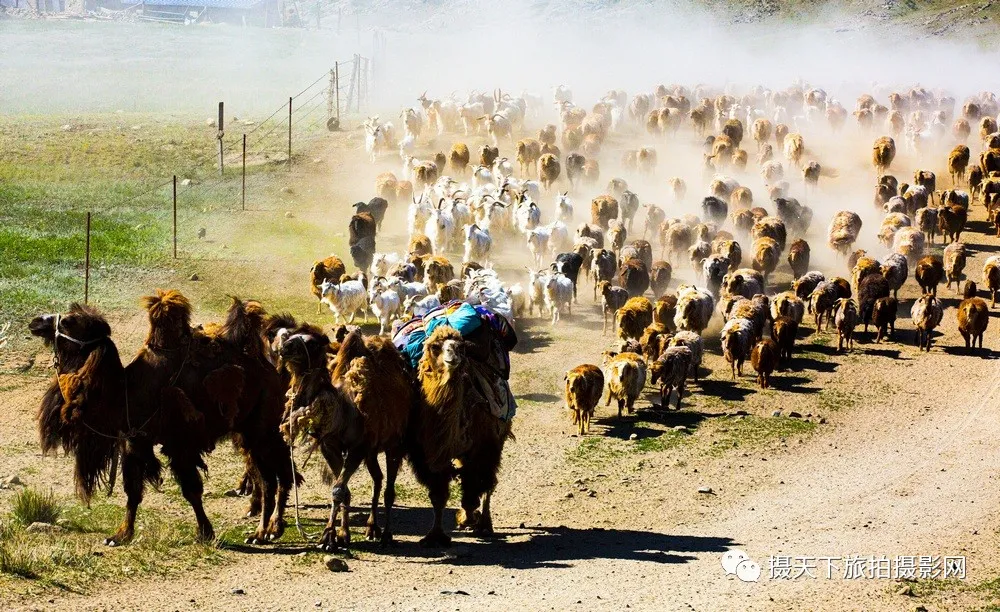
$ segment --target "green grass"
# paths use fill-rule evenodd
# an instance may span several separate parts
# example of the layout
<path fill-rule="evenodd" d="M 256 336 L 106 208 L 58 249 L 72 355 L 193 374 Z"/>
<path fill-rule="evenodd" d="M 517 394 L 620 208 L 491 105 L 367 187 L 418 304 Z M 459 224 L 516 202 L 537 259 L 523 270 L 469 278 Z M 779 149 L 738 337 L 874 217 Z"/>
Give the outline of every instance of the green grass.
<path fill-rule="evenodd" d="M 46 494 L 31 488 L 24 488 L 16 493 L 13 497 L 11 514 L 20 525 L 25 526 L 38 522 L 53 524 L 58 520 L 62 512 L 61 505 L 51 491 Z"/>
<path fill-rule="evenodd" d="M 644 437 L 633 440 L 625 440 L 617 438 L 599 437 L 585 437 L 574 447 L 566 450 L 566 460 L 570 463 L 583 466 L 595 467 L 607 464 L 631 455 L 660 452 L 676 448 L 690 438 L 686 435 L 672 430 L 666 430 L 658 435 Z M 660 427 L 655 424 L 636 422 L 635 427 Z"/>
<path fill-rule="evenodd" d="M 815 423 L 801 419 L 786 417 L 765 417 L 747 416 L 742 418 L 720 420 L 713 423 L 714 429 L 713 433 L 717 434 L 709 451 L 709 455 L 720 455 L 733 448 L 762 448 L 788 437 L 799 435 L 807 435 L 816 429 Z"/>
<path fill-rule="evenodd" d="M 856 403 L 859 399 L 858 395 L 850 391 L 827 387 L 823 387 L 816 396 L 816 407 L 818 411 L 837 411 Z"/>

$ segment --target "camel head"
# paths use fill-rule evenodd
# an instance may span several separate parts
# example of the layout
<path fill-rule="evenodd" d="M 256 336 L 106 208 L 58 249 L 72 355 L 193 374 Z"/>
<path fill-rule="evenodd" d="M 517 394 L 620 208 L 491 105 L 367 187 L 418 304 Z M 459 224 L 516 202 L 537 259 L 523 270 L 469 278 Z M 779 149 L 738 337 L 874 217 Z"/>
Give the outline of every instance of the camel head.
<path fill-rule="evenodd" d="M 32 335 L 42 338 L 46 345 L 53 348 L 60 374 L 79 370 L 93 352 L 110 341 L 111 328 L 94 307 L 73 303 L 68 312 L 60 314 L 47 314 L 36 317 L 27 325 Z"/>
<path fill-rule="evenodd" d="M 459 332 L 453 328 L 444 326 L 438 326 L 426 341 L 424 359 L 427 360 L 432 369 L 440 374 L 452 374 L 458 371 L 464 365 L 466 357 L 464 342 Z"/>
<path fill-rule="evenodd" d="M 143 297 L 142 302 L 148 313 L 150 325 L 150 330 L 147 344 L 153 344 L 168 347 L 191 334 L 190 320 L 191 312 L 191 305 L 187 298 L 178 291 L 157 289 L 156 295 Z"/>
<path fill-rule="evenodd" d="M 318 368 L 326 369 L 327 363 L 326 357 L 330 344 L 329 338 L 317 328 L 308 327 L 298 329 L 284 337 L 278 350 L 280 362 L 294 377 L 300 377 L 309 371 Z"/>

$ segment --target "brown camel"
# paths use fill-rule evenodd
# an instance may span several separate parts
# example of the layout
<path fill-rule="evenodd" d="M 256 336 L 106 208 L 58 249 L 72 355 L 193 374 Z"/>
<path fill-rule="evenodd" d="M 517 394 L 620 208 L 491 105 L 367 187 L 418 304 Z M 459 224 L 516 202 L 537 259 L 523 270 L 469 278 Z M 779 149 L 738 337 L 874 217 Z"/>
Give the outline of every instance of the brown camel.
<path fill-rule="evenodd" d="M 146 483 L 160 484 L 162 467 L 152 449 L 159 443 L 184 496 L 195 511 L 200 539 L 213 540 L 214 532 L 202 505 L 202 481 L 198 469 L 205 469 L 204 457 L 223 436 L 230 436 L 248 459 L 262 511 L 258 531 L 247 541 L 257 543 L 280 537 L 284 529 L 283 510 L 291 482 L 291 460 L 278 428 L 283 408 L 284 388 L 275 369 L 265 360 L 261 327 L 264 312 L 257 303 L 235 300 L 225 323 L 205 331 L 190 328 L 190 303 L 177 291 L 161 291 L 144 299 L 151 325 L 145 345 L 130 365 L 122 370 L 107 323 L 96 310 L 74 304 L 66 315 L 46 315 L 32 320 L 30 330 L 54 349 L 59 368 L 57 380 L 44 398 L 39 415 L 43 451 L 60 445 L 75 454 L 77 490 L 86 501 L 99 483 L 112 473 L 116 453 L 121 453 L 122 481 L 127 497 L 126 517 L 116 533 L 105 542 L 113 546 L 130 542 Z"/>
<path fill-rule="evenodd" d="M 377 337 L 364 338 L 358 330 L 347 335 L 337 352 L 332 377 L 327 369 L 326 356 L 330 343 L 329 338 L 316 327 L 302 326 L 283 339 L 280 349 L 281 363 L 292 375 L 289 421 L 295 432 L 306 432 L 315 439 L 336 479 L 333 484 L 330 517 L 320 545 L 328 551 L 349 543 L 348 515 L 350 507 L 349 480 L 363 461 L 373 479 L 373 495 L 366 533 L 368 540 L 379 539 L 384 547 L 392 542 L 390 514 L 395 498 L 395 483 L 403 457 L 403 442 L 415 394 L 402 357 L 388 339 Z M 383 477 L 378 461 L 379 453 L 385 453 L 388 478 L 384 495 L 385 527 L 380 533 L 376 518 Z"/>
<path fill-rule="evenodd" d="M 485 359 L 476 353 L 477 343 L 466 342 L 458 331 L 446 326 L 438 326 L 425 341 L 423 355 L 418 366 L 420 397 L 410 433 L 408 455 L 418 481 L 427 487 L 434 512 L 433 527 L 420 543 L 426 547 L 449 546 L 451 540 L 442 527 L 443 512 L 449 496 L 449 482 L 458 475 L 462 486 L 462 508 L 458 514 L 458 527 L 471 527 L 477 534 L 488 535 L 493 533 L 490 505 L 491 495 L 496 486 L 504 442 L 512 437 L 511 422 L 495 417 L 488 407 L 475 401 L 475 392 L 472 388 L 474 361 L 482 363 Z M 485 323 L 480 328 L 485 334 L 493 334 Z"/>

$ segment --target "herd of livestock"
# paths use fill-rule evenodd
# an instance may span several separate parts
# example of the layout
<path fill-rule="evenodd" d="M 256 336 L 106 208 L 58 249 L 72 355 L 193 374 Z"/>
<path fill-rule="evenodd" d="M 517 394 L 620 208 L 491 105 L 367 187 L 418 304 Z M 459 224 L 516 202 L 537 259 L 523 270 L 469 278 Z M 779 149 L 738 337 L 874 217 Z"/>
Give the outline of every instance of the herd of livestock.
<path fill-rule="evenodd" d="M 419 99 L 399 114 L 399 127 L 372 116 L 365 123 L 365 151 L 376 170 L 373 199 L 353 205 L 346 252 L 314 262 L 310 290 L 335 316 L 334 334 L 285 314 L 267 314 L 258 302 L 235 300 L 224 323 L 192 327 L 188 300 L 177 291 L 160 291 L 144 300 L 151 324 L 148 339 L 132 363 L 122 365 L 104 317 L 86 305 L 34 319 L 30 329 L 55 351 L 58 374 L 42 403 L 38 420 L 45 451 L 61 447 L 75 454 L 77 491 L 86 499 L 119 472 L 128 500 L 126 519 L 109 544 L 129 542 L 145 485 L 161 481 L 161 466 L 152 448 L 160 444 L 206 539 L 214 534 L 201 504 L 203 455 L 229 435 L 245 458 L 244 490 L 261 522 L 249 541 L 260 544 L 282 536 L 286 501 L 299 482 L 291 452 L 301 437 L 323 456 L 332 475 L 333 509 L 321 543 L 329 549 L 348 544 L 349 479 L 363 462 L 375 483 L 366 535 L 389 543 L 395 479 L 404 458 L 428 492 L 436 517 L 423 545 L 448 545 L 442 518 L 453 478 L 462 484 L 459 525 L 491 533 L 490 500 L 516 408 L 509 358 L 528 316 L 546 316 L 553 326 L 572 324 L 573 309 L 590 300 L 617 338 L 600 365 L 583 364 L 565 373 L 566 403 L 582 436 L 603 396 L 630 414 L 648 383 L 658 386 L 661 408 L 680 404 L 689 378 L 698 382 L 706 352 L 720 349 L 736 380 L 749 360 L 763 388 L 779 365 L 792 358 L 804 319 L 819 333 L 835 328 L 839 351 L 852 349 L 858 327 L 874 326 L 876 343 L 893 336 L 902 305 L 898 292 L 912 275 L 920 291 L 909 310 L 920 348 L 928 350 L 946 312 L 938 285 L 960 292 L 956 324 L 970 352 L 982 344 L 1000 283 L 1000 255 L 984 260 L 980 286 L 965 277 L 966 262 L 978 249 L 961 241 L 979 205 L 1000 237 L 1000 104 L 990 92 L 963 101 L 918 87 L 859 96 L 853 113 L 820 88 L 722 90 L 662 85 L 647 93 L 610 92 L 589 108 L 576 104 L 572 90 L 559 85 L 553 92 L 554 112 L 539 95 L 472 92 L 466 99 Z M 822 144 L 841 139 L 871 142 L 866 209 L 823 211 L 824 191 L 844 178 L 825 158 Z M 409 237 L 405 249 L 384 249 L 383 225 L 404 219 Z M 378 456 L 386 456 L 385 526 L 375 519 L 383 479 Z M 347 326 L 371 313 L 378 321 L 378 335 Z M 844 276 L 818 271 L 815 259 L 834 259 Z M 704 337 L 718 316 L 722 322 L 718 349 Z M 682 151 L 695 170 L 672 177 Z M 882 216 L 880 226 L 862 235 L 863 217 Z M 876 236 L 879 253 L 857 248 Z M 435 150 L 444 139 L 455 141 L 447 153 Z M 916 158 L 922 167 L 899 167 Z"/>

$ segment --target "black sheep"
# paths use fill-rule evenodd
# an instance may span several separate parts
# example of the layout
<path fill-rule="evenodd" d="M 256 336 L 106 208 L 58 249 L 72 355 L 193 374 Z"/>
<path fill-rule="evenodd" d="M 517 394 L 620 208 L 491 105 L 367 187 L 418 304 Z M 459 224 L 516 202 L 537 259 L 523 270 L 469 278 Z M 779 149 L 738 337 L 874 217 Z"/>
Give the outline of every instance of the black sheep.
<path fill-rule="evenodd" d="M 707 196 L 702 201 L 702 209 L 704 217 L 708 220 L 720 225 L 724 223 L 728 215 L 728 206 L 726 202 L 715 196 Z"/>
<path fill-rule="evenodd" d="M 376 249 L 374 237 L 370 236 L 365 236 L 350 246 L 350 252 L 354 265 L 360 270 L 365 271 L 369 269 L 372 263 Z"/>
<path fill-rule="evenodd" d="M 367 213 L 371 215 L 375 222 L 378 230 L 381 230 L 382 225 L 388 206 L 388 201 L 381 197 L 376 196 L 370 200 L 367 204 L 363 202 L 358 202 L 353 205 L 356 214 Z"/>
<path fill-rule="evenodd" d="M 617 276 L 618 281 L 618 285 L 624 287 L 631 297 L 642 296 L 649 287 L 650 283 L 650 279 L 648 269 L 644 262 L 639 259 L 629 259 L 620 266 Z"/>
<path fill-rule="evenodd" d="M 374 217 L 369 213 L 364 212 L 353 215 L 349 223 L 349 246 L 353 246 L 365 238 L 371 238 L 372 246 L 371 252 L 374 253 L 374 241 L 377 226 Z"/>
<path fill-rule="evenodd" d="M 888 280 L 880 274 L 869 274 L 862 279 L 858 289 L 859 313 L 864 326 L 864 330 L 867 334 L 867 326 L 872 321 L 876 300 L 891 296 L 891 289 Z"/>
<path fill-rule="evenodd" d="M 553 271 L 561 273 L 567 277 L 572 281 L 573 285 L 574 302 L 576 302 L 577 294 L 578 275 L 583 263 L 583 258 L 580 254 L 573 252 L 568 252 L 557 255 L 555 262 L 551 266 Z"/>

